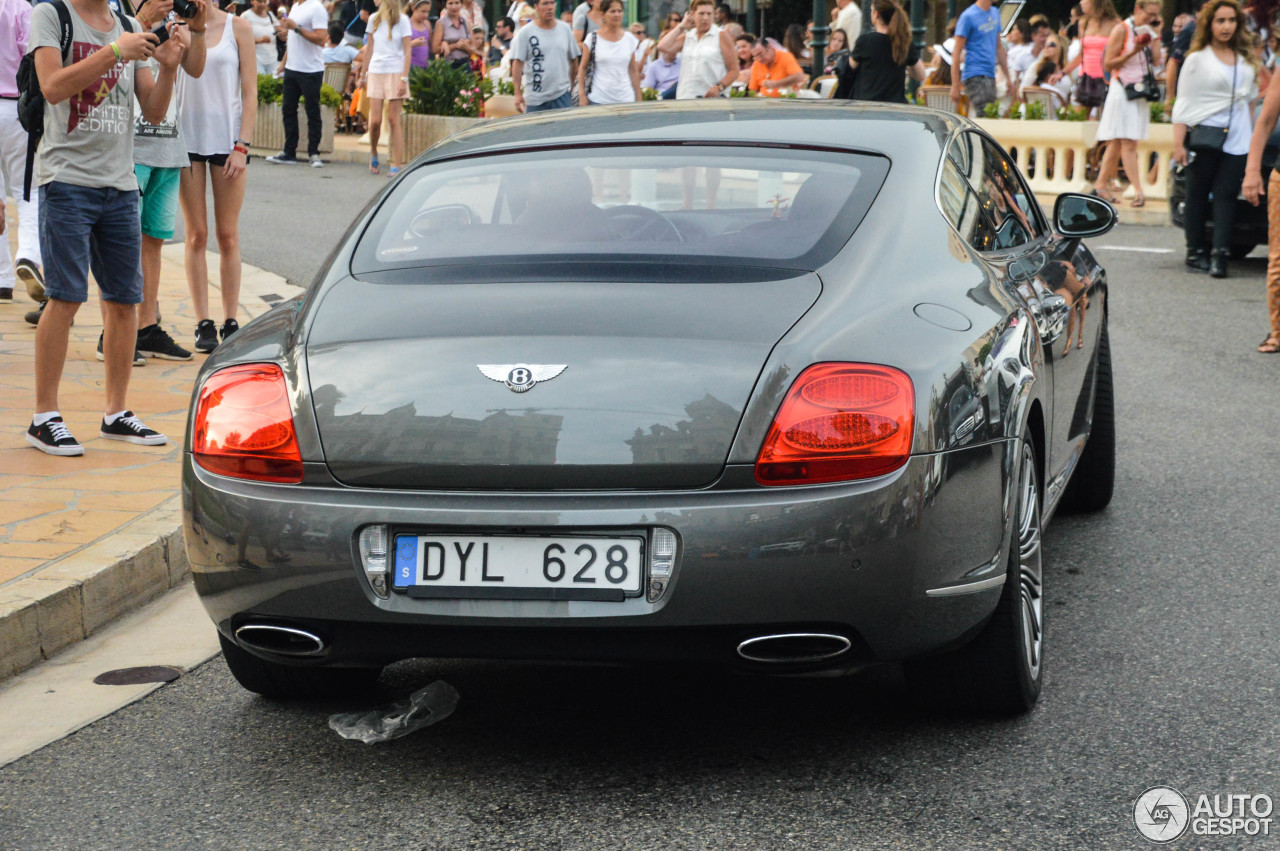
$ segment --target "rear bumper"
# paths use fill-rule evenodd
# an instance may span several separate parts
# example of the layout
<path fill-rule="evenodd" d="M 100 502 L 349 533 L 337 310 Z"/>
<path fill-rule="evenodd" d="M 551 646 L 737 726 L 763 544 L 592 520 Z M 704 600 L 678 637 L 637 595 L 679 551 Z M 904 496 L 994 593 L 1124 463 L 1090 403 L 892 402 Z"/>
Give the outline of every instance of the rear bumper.
<path fill-rule="evenodd" d="M 560 494 L 436 493 L 265 484 L 227 479 L 195 467 L 188 453 L 183 468 L 184 535 L 197 589 L 209 614 L 225 635 L 250 622 L 304 627 L 324 639 L 326 651 L 299 664 L 381 665 L 412 657 L 623 661 L 668 660 L 737 663 L 736 644 L 761 634 L 794 631 L 828 632 L 848 637 L 853 646 L 829 665 L 846 667 L 923 655 L 960 642 L 983 624 L 998 601 L 1008 539 L 1008 500 L 1014 440 L 914 458 L 892 475 L 859 483 L 796 488 L 637 493 Z M 393 592 L 387 600 L 376 596 L 360 568 L 355 543 L 359 528 L 370 523 L 426 529 L 598 531 L 662 526 L 675 530 L 680 542 L 676 568 L 664 597 L 653 603 L 640 596 L 621 602 L 415 599 Z"/>

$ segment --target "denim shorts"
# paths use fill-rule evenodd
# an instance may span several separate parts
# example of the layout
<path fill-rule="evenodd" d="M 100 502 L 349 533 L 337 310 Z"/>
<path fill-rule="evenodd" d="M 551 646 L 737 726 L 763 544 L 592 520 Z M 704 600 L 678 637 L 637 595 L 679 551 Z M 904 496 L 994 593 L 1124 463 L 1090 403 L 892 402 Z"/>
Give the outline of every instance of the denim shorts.
<path fill-rule="evenodd" d="M 139 184 L 140 198 L 141 230 L 143 235 L 160 240 L 170 240 L 174 236 L 181 168 L 154 167 L 135 164 L 134 169 Z"/>
<path fill-rule="evenodd" d="M 526 105 L 526 113 L 568 108 L 573 105 L 572 96 L 571 92 L 567 91 L 565 93 L 554 99 L 538 105 Z"/>
<path fill-rule="evenodd" d="M 140 265 L 141 237 L 138 190 L 85 187 L 54 181 L 39 187 L 39 225 L 46 295 L 62 301 L 84 303 L 88 296 L 88 277 L 91 270 L 104 300 L 124 304 L 137 304 L 142 302 L 142 277 Z"/>

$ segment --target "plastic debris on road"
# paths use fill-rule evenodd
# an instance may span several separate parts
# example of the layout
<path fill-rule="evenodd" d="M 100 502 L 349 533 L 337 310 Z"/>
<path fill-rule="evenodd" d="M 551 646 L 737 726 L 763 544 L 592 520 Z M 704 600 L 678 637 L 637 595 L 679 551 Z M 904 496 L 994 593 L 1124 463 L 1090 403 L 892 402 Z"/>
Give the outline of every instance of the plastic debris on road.
<path fill-rule="evenodd" d="M 458 691 L 444 681 L 436 681 L 410 695 L 408 701 L 398 701 L 390 706 L 365 712 L 339 713 L 330 716 L 328 725 L 342 737 L 370 744 L 387 741 L 402 737 L 443 720 L 453 713 L 460 698 Z"/>

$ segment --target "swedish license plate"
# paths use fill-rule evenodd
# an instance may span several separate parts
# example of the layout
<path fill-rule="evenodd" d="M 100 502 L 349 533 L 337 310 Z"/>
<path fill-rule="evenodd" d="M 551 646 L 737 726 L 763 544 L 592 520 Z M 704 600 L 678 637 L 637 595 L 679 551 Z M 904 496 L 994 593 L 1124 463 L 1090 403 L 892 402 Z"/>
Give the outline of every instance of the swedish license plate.
<path fill-rule="evenodd" d="M 395 538 L 394 587 L 414 597 L 620 601 L 640 593 L 644 580 L 644 536 L 577 537 L 400 535 Z"/>

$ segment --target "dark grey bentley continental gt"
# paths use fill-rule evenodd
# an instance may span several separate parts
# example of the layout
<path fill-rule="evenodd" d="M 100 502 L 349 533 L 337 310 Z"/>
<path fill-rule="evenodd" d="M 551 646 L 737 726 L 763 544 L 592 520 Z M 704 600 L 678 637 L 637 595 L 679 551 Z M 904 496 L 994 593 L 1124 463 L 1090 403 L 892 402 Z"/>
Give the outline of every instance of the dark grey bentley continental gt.
<path fill-rule="evenodd" d="M 208 358 L 193 395 L 183 468 L 185 539 L 198 590 L 219 631 L 228 667 L 247 689 L 272 696 L 301 696 L 370 686 L 384 665 L 411 657 L 709 663 L 762 672 L 808 673 L 904 662 L 910 682 L 959 705 L 1012 713 L 1032 707 L 1041 688 L 1044 609 L 1041 528 L 1056 509 L 1099 510 L 1112 496 L 1114 440 L 1106 274 L 1080 240 L 1112 228 L 1115 212 L 1099 199 L 1064 194 L 1049 221 L 1002 147 L 964 118 L 922 109 L 807 101 L 733 101 L 592 108 L 506 120 L 450 138 L 417 160 L 363 211 L 309 290 L 253 322 Z"/>

